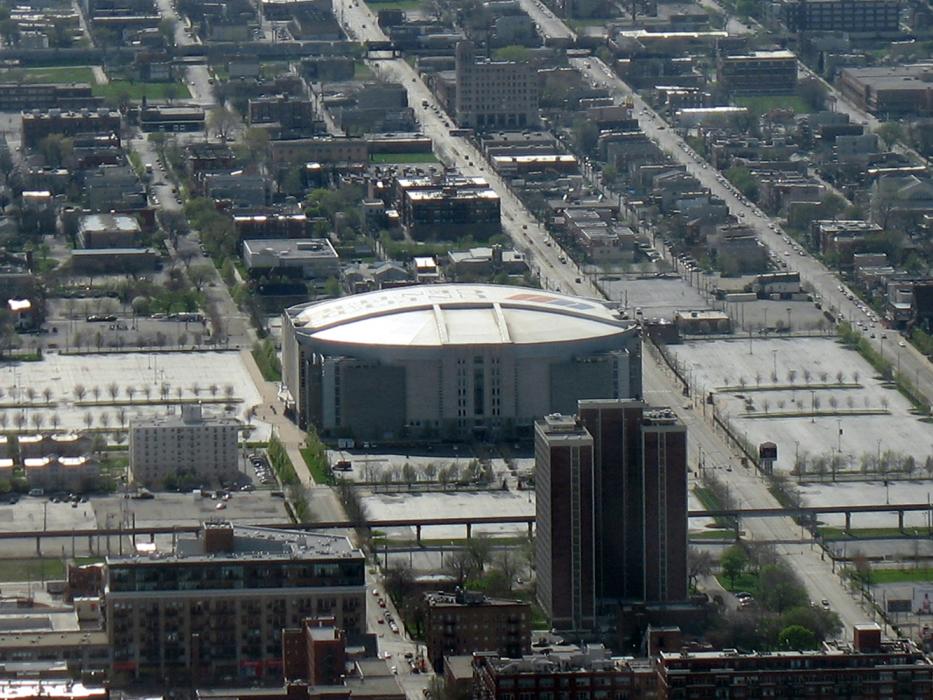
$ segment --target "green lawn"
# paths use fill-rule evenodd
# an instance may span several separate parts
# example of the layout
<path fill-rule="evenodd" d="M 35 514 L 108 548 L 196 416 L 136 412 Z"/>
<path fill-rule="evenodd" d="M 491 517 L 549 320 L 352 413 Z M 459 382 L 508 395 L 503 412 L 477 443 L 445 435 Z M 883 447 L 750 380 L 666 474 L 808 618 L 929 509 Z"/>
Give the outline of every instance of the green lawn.
<path fill-rule="evenodd" d="M 260 64 L 260 73 L 263 78 L 272 79 L 289 72 L 289 62 L 264 62 Z"/>
<path fill-rule="evenodd" d="M 722 540 L 731 541 L 735 540 L 735 531 L 730 529 L 709 529 L 698 532 L 690 533 L 689 535 L 689 539 L 694 540 Z"/>
<path fill-rule="evenodd" d="M 87 83 L 93 85 L 95 82 L 92 68 L 88 66 L 64 66 L 60 67 L 47 67 L 5 70 L 0 73 L 0 80 L 5 82 L 44 83 Z"/>
<path fill-rule="evenodd" d="M 894 538 L 912 536 L 915 530 L 919 535 L 928 536 L 930 533 L 927 527 L 916 528 L 910 527 L 902 531 L 895 527 L 885 528 L 852 528 L 847 534 L 843 528 L 835 527 L 823 527 L 818 530 L 824 540 L 834 540 L 887 537 Z"/>
<path fill-rule="evenodd" d="M 758 580 L 758 576 L 754 573 L 745 572 L 736 578 L 734 584 L 730 583 L 729 579 L 721 574 L 717 574 L 716 578 L 725 589 L 731 592 L 748 592 L 754 595 L 757 590 Z"/>
<path fill-rule="evenodd" d="M 354 68 L 354 80 L 361 81 L 365 81 L 374 79 L 375 75 L 371 68 L 366 63 L 355 63 Z"/>
<path fill-rule="evenodd" d="M 897 569 L 873 569 L 871 575 L 872 584 L 896 583 L 909 582 L 933 581 L 933 568 L 923 568 Z"/>
<path fill-rule="evenodd" d="M 389 0 L 385 1 L 377 0 L 367 0 L 366 4 L 368 5 L 375 11 L 382 9 L 416 10 L 421 8 L 422 4 L 421 0 Z"/>
<path fill-rule="evenodd" d="M 328 472 L 324 465 L 313 458 L 313 451 L 308 448 L 300 448 L 300 452 L 305 462 L 307 468 L 315 482 L 320 485 L 324 485 L 333 484 L 333 477 Z"/>
<path fill-rule="evenodd" d="M 786 95 L 784 96 L 758 96 L 736 97 L 735 102 L 737 106 L 749 108 L 752 112 L 764 113 L 776 108 L 789 109 L 798 114 L 804 114 L 812 112 L 803 99 L 796 95 Z"/>
<path fill-rule="evenodd" d="M 180 83 L 140 82 L 125 80 L 113 80 L 105 85 L 94 85 L 93 94 L 98 97 L 118 99 L 124 95 L 128 96 L 132 100 L 140 100 L 144 97 L 155 100 L 164 100 L 170 96 L 174 99 L 186 99 L 191 97 L 188 87 Z"/>
<path fill-rule="evenodd" d="M 377 164 L 407 164 L 430 163 L 437 163 L 438 161 L 433 152 L 421 152 L 415 153 L 408 152 L 404 153 L 377 153 L 370 156 L 371 162 Z"/>
<path fill-rule="evenodd" d="M 19 582 L 62 579 L 65 574 L 65 566 L 63 561 L 59 559 L 39 559 L 0 559 L 0 582 Z"/>

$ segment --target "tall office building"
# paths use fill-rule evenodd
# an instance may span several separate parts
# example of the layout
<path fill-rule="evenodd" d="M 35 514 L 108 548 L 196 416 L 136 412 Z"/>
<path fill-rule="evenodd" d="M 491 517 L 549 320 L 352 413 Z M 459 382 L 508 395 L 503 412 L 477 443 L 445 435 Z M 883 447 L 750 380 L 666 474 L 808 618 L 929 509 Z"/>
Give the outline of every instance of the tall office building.
<path fill-rule="evenodd" d="M 572 417 L 553 413 L 535 424 L 535 459 L 536 519 L 535 553 L 538 600 L 555 628 L 580 630 L 592 627 L 595 620 L 595 547 L 593 437 Z"/>
<path fill-rule="evenodd" d="M 537 515 L 536 560 L 540 603 L 553 619 L 555 628 L 584 629 L 593 623 L 601 605 L 622 601 L 657 603 L 684 601 L 687 596 L 687 506 L 686 431 L 669 409 L 652 409 L 638 400 L 580 400 L 577 418 L 552 415 L 537 423 L 535 436 Z"/>
<path fill-rule="evenodd" d="M 537 72 L 531 64 L 526 62 L 478 60 L 472 42 L 462 41 L 457 44 L 456 55 L 456 77 L 455 118 L 460 127 L 481 129 L 534 128 L 538 123 L 538 93 Z"/>

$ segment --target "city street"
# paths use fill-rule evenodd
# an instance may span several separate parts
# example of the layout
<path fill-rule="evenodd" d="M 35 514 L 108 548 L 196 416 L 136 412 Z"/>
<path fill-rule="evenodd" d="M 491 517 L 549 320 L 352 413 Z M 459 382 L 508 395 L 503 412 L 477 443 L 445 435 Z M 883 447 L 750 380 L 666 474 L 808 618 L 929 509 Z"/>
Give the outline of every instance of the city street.
<path fill-rule="evenodd" d="M 412 67 L 401 59 L 371 61 L 372 67 L 382 78 L 399 82 L 407 87 L 410 105 L 420 105 L 427 100 L 428 108 L 418 108 L 423 131 L 432 138 L 436 151 L 442 160 L 469 176 L 484 175 L 501 198 L 503 227 L 518 247 L 525 250 L 546 288 L 587 296 L 600 297 L 599 293 L 556 244 L 546 245 L 548 234 L 500 179 L 485 164 L 480 154 L 466 139 L 448 134 L 452 123 Z M 852 625 L 868 619 L 845 590 L 839 578 L 831 573 L 830 563 L 821 559 L 819 547 L 810 544 L 778 546 L 778 550 L 801 575 L 813 600 L 827 599 L 844 622 L 843 635 L 851 638 Z M 642 119 L 644 130 L 716 193 L 747 217 L 768 242 L 775 245 L 782 239 L 768 229 L 768 221 L 729 193 L 706 164 L 688 159 L 681 139 L 666 129 L 655 114 L 653 119 Z M 706 422 L 691 410 L 678 410 L 690 430 L 690 464 L 699 463 L 700 449 L 707 464 L 720 463 L 724 468 L 738 463 L 738 459 Z M 680 407 L 684 399 L 674 379 L 661 369 L 651 354 L 646 352 L 643 365 L 647 400 L 658 405 Z M 365 4 L 350 0 L 335 0 L 335 8 L 350 32 L 362 40 L 385 41 L 373 14 Z M 739 474 L 734 470 L 730 475 L 742 505 L 750 507 L 776 506 L 776 502 L 756 473 Z M 572 59 L 572 63 L 593 80 L 610 88 L 613 93 L 633 97 L 637 112 L 647 109 L 646 105 L 598 59 Z M 802 538 L 800 529 L 790 518 L 764 520 L 747 526 L 754 539 L 784 541 Z M 856 309 L 840 294 L 835 294 L 831 274 L 808 258 L 800 258 L 804 266 L 812 266 L 808 274 L 818 279 L 818 289 L 827 288 L 824 300 L 838 299 L 837 306 L 853 313 Z"/>
<path fill-rule="evenodd" d="M 591 80 L 606 87 L 617 96 L 631 98 L 642 130 L 714 194 L 726 202 L 731 212 L 753 229 L 759 237 L 771 250 L 781 254 L 791 246 L 783 240 L 781 228 L 752 203 L 732 191 L 724 177 L 701 158 L 694 157 L 681 137 L 673 130 L 625 83 L 613 74 L 603 62 L 594 57 L 583 59 L 571 59 L 571 63 Z M 852 322 L 857 320 L 868 321 L 867 315 L 843 294 L 837 276 L 808 254 L 784 256 L 788 271 L 799 271 L 802 282 L 807 282 L 822 299 L 823 307 Z M 912 381 L 929 402 L 933 402 L 933 365 L 909 343 L 903 349 L 896 345 L 897 333 L 889 331 L 886 357 L 891 360 L 897 351 L 899 368 Z M 862 332 L 879 351 L 884 351 L 885 332 L 880 328 L 877 332 Z"/>

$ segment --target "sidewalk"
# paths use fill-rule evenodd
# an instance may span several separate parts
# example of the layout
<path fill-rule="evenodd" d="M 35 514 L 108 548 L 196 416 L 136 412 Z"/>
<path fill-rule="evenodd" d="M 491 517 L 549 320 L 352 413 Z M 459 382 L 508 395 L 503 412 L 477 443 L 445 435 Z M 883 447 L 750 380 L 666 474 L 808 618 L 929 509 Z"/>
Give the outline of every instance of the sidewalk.
<path fill-rule="evenodd" d="M 318 485 L 313 479 L 300 452 L 305 440 L 305 433 L 283 415 L 284 407 L 278 399 L 276 383 L 267 381 L 263 377 L 249 349 L 241 349 L 240 355 L 263 401 L 255 409 L 255 418 L 271 425 L 274 433 L 283 444 L 299 479 L 308 490 L 312 513 L 317 520 L 341 520 L 347 518 L 343 508 L 330 487 L 326 485 Z"/>

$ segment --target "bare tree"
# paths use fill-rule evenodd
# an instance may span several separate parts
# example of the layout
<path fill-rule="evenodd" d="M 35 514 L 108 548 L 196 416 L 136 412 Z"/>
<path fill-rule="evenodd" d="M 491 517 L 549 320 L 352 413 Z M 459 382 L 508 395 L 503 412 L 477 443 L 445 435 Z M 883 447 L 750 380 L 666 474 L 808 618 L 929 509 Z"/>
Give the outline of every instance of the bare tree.
<path fill-rule="evenodd" d="M 889 401 L 886 397 L 882 397 L 880 401 L 881 405 L 883 409 L 887 410 L 889 406 Z"/>
<path fill-rule="evenodd" d="M 73 387 L 73 393 L 75 397 L 78 401 L 82 401 L 86 395 L 86 387 L 82 384 L 78 384 Z"/>
<path fill-rule="evenodd" d="M 25 392 L 27 397 L 30 402 L 33 402 L 36 396 L 36 390 L 32 387 L 27 387 Z"/>
<path fill-rule="evenodd" d="M 768 414 L 770 406 L 770 403 L 768 399 L 764 399 L 762 403 L 764 413 Z"/>
<path fill-rule="evenodd" d="M 90 429 L 93 423 L 94 418 L 90 411 L 84 413 L 83 417 L 83 421 L 85 425 L 88 430 Z"/>
<path fill-rule="evenodd" d="M 219 387 L 216 383 L 212 383 L 208 388 L 208 390 L 210 393 L 212 397 L 216 397 L 219 391 Z"/>
<path fill-rule="evenodd" d="M 802 373 L 803 378 L 806 384 L 809 384 L 811 379 L 811 372 L 807 369 L 805 368 Z"/>
<path fill-rule="evenodd" d="M 125 426 L 127 419 L 127 411 L 125 407 L 122 406 L 117 409 L 116 416 L 118 421 L 121 428 Z"/>
<path fill-rule="evenodd" d="M 105 429 L 109 427 L 110 422 L 110 418 L 108 412 L 102 412 L 98 419 L 99 424 Z"/>
<path fill-rule="evenodd" d="M 57 412 L 53 412 L 50 416 L 50 424 L 53 430 L 57 432 L 57 431 L 60 426 L 61 420 L 59 415 Z"/>
<path fill-rule="evenodd" d="M 793 369 L 789 369 L 787 372 L 787 379 L 789 384 L 793 385 L 795 381 L 797 375 L 797 371 Z"/>
<path fill-rule="evenodd" d="M 844 383 L 845 375 L 841 370 L 836 373 L 835 377 L 838 384 L 842 384 Z"/>
<path fill-rule="evenodd" d="M 838 399 L 834 396 L 830 396 L 828 400 L 828 402 L 831 408 L 835 411 L 838 405 Z"/>
<path fill-rule="evenodd" d="M 224 394 L 226 399 L 231 400 L 234 396 L 235 391 L 234 390 L 234 386 L 231 384 L 226 384 L 224 387 Z"/>
<path fill-rule="evenodd" d="M 0 429 L 6 430 L 8 423 L 8 415 L 5 413 L 0 413 Z"/>
<path fill-rule="evenodd" d="M 855 370 L 852 375 L 853 380 L 854 384 L 859 382 L 860 374 L 858 370 Z"/>
<path fill-rule="evenodd" d="M 198 397 L 202 389 L 201 388 L 199 384 L 200 383 L 194 382 L 190 388 L 191 393 L 196 397 Z"/>
<path fill-rule="evenodd" d="M 137 392 L 137 388 L 133 385 L 128 385 L 124 388 L 124 392 L 128 398 L 129 401 L 132 402 L 134 397 Z"/>
<path fill-rule="evenodd" d="M 46 404 L 51 404 L 51 399 L 53 392 L 49 387 L 45 387 L 42 392 L 43 397 Z"/>
<path fill-rule="evenodd" d="M 143 384 L 142 391 L 146 401 L 150 400 L 153 389 L 150 384 Z"/>
<path fill-rule="evenodd" d="M 45 422 L 45 417 L 43 414 L 36 412 L 31 415 L 31 421 L 36 431 L 39 432 L 43 426 Z"/>
<path fill-rule="evenodd" d="M 761 380 L 762 376 L 760 372 L 756 370 L 754 377 L 756 384 L 757 387 L 760 387 Z"/>
<path fill-rule="evenodd" d="M 119 393 L 119 386 L 114 382 L 108 385 L 108 392 L 112 400 L 116 400 Z"/>
<path fill-rule="evenodd" d="M 175 392 L 176 396 L 179 401 L 182 399 L 183 395 L 183 387 L 179 386 L 175 388 Z"/>
<path fill-rule="evenodd" d="M 162 383 L 160 386 L 160 395 L 163 401 L 167 399 L 170 393 L 171 389 L 171 385 L 168 383 Z"/>
<path fill-rule="evenodd" d="M 22 431 L 27 421 L 25 414 L 22 412 L 14 414 L 14 423 L 19 431 Z"/>
<path fill-rule="evenodd" d="M 819 376 L 821 383 L 827 383 L 829 374 L 825 371 L 820 371 Z"/>
<path fill-rule="evenodd" d="M 849 409 L 853 409 L 854 405 L 854 398 L 850 395 L 846 397 L 846 404 Z"/>

